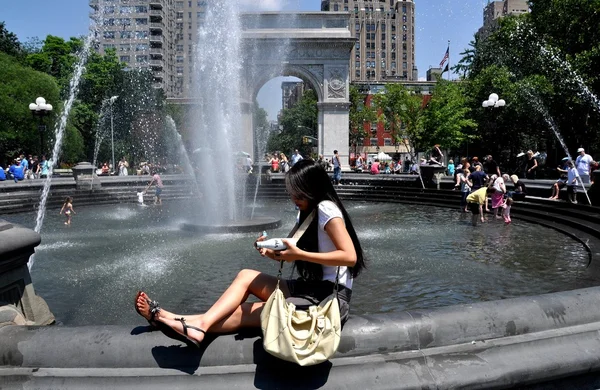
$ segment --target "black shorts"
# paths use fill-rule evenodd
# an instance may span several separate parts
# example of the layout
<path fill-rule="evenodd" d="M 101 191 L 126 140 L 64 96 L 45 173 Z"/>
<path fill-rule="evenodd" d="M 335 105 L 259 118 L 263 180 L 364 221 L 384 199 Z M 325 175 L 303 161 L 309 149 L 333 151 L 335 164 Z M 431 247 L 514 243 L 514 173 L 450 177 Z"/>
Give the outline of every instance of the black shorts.
<path fill-rule="evenodd" d="M 295 304 L 299 309 L 307 308 L 312 305 L 317 305 L 334 292 L 334 283 L 329 281 L 308 281 L 300 279 L 294 280 L 286 280 L 291 297 L 286 299 L 286 301 Z M 351 298 L 352 290 L 347 288 L 339 283 L 338 288 L 338 300 L 342 325 L 347 321 L 349 314 L 349 303 Z"/>
<path fill-rule="evenodd" d="M 470 211 L 475 215 L 479 215 L 480 213 L 480 207 L 479 203 L 477 203 L 469 202 L 468 205 Z"/>

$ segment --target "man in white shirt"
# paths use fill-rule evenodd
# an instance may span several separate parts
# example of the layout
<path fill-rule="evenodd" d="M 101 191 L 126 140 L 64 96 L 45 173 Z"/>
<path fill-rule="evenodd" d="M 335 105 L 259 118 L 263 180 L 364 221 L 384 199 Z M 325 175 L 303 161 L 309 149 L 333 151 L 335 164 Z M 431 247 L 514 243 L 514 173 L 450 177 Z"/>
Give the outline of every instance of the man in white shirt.
<path fill-rule="evenodd" d="M 300 161 L 304 158 L 299 154 L 298 148 L 297 150 L 296 148 L 291 158 L 290 165 L 292 166 L 299 161 Z"/>
<path fill-rule="evenodd" d="M 575 165 L 579 175 L 582 183 L 590 183 L 590 167 L 593 162 L 593 158 L 590 155 L 586 154 L 584 148 L 580 148 L 576 151 L 580 154 L 579 155 L 576 160 Z"/>

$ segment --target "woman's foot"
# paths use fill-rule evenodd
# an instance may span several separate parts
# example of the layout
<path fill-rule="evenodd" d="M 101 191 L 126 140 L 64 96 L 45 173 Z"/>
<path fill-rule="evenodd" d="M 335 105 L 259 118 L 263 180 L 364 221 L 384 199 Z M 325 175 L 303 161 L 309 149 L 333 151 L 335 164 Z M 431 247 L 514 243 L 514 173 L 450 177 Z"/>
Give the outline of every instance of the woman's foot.
<path fill-rule="evenodd" d="M 186 317 L 172 318 L 163 318 L 160 312 L 157 319 L 188 339 L 193 344 L 198 347 L 203 340 L 206 334 L 204 322 L 199 318 Z"/>

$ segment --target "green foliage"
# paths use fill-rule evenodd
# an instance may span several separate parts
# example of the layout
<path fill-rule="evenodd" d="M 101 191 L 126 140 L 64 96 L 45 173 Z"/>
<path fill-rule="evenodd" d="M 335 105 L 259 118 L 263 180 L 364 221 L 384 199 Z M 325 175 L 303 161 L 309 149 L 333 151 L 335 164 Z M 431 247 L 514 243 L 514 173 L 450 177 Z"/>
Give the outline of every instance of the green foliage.
<path fill-rule="evenodd" d="M 62 149 L 61 156 L 61 162 L 67 163 L 71 165 L 76 163 L 80 161 L 84 158 L 84 142 L 83 138 L 81 134 L 75 127 L 71 125 L 67 125 L 64 136 Z"/>
<path fill-rule="evenodd" d="M 39 142 L 38 122 L 37 118 L 33 118 L 28 106 L 39 96 L 45 97 L 48 103 L 54 105 L 54 112 L 44 119 L 49 129 L 53 129 L 52 122 L 59 108 L 59 90 L 54 78 L 31 69 L 22 65 L 14 58 L 6 54 L 0 53 L 0 68 L 4 72 L 0 80 L 0 128 L 0 150 L 4 154 L 0 156 L 0 161 L 13 158 L 16 153 L 21 151 L 35 153 L 39 153 Z"/>
<path fill-rule="evenodd" d="M 437 143 L 441 144 L 444 148 L 455 149 L 461 146 L 468 138 L 468 132 L 476 128 L 477 124 L 474 120 L 468 117 L 468 115 L 472 109 L 468 106 L 463 84 L 455 83 L 440 79 L 437 83 L 430 100 L 425 111 L 424 126 L 424 131 L 421 138 L 422 143 L 426 145 L 433 145 Z"/>
<path fill-rule="evenodd" d="M 361 94 L 356 86 L 352 85 L 351 84 L 349 94 L 350 98 L 349 119 L 349 141 L 351 146 L 359 144 L 363 140 L 368 137 L 368 133 L 365 129 L 366 124 L 377 122 L 377 114 L 375 109 L 369 105 L 365 104 L 365 95 Z"/>
<path fill-rule="evenodd" d="M 21 45 L 18 40 L 17 36 L 13 33 L 8 31 L 5 26 L 5 22 L 0 22 L 0 52 L 5 53 L 11 56 L 15 57 L 19 57 L 22 53 L 22 49 Z"/>
<path fill-rule="evenodd" d="M 300 150 L 302 154 L 306 155 L 311 153 L 310 147 L 302 144 L 302 136 L 306 136 L 317 137 L 318 110 L 317 105 L 317 98 L 316 93 L 310 89 L 305 91 L 303 96 L 295 106 L 282 111 L 279 123 L 283 128 L 282 132 L 271 136 L 267 143 L 267 151 L 281 151 L 288 153 L 296 149 Z"/>
<path fill-rule="evenodd" d="M 417 151 L 424 147 L 422 140 L 425 108 L 423 102 L 423 98 L 421 94 L 409 90 L 400 84 L 388 84 L 383 91 L 374 96 L 374 100 L 376 108 L 380 114 L 378 119 L 391 134 L 396 143 L 400 143 L 405 144 L 413 160 Z"/>
<path fill-rule="evenodd" d="M 68 41 L 56 36 L 48 35 L 40 51 L 27 55 L 27 63 L 34 69 L 48 74 L 56 78 L 62 92 L 62 97 L 65 98 L 68 91 L 69 82 L 71 78 L 74 66 L 77 61 L 77 54 L 81 49 L 83 45 L 83 40 L 76 38 L 72 38 Z"/>
<path fill-rule="evenodd" d="M 581 1 L 577 0 L 536 0 L 530 2 L 531 14 L 502 18 L 497 29 L 486 39 L 473 41 L 470 49 L 464 51 L 462 59 L 456 67 L 465 76 L 467 101 L 472 110 L 470 115 L 479 125 L 475 133 L 480 141 L 475 145 L 471 144 L 469 151 L 471 155 L 491 153 L 509 165 L 514 163 L 515 155 L 528 149 L 548 152 L 550 164 L 558 163 L 565 153 L 554 133 L 555 129 L 561 135 L 571 153 L 580 146 L 597 151 L 600 146 L 600 108 L 596 99 L 600 91 L 600 78 L 597 70 L 600 63 L 600 0 Z M 483 108 L 481 104 L 491 92 L 495 92 L 508 103 L 505 107 L 497 109 Z"/>

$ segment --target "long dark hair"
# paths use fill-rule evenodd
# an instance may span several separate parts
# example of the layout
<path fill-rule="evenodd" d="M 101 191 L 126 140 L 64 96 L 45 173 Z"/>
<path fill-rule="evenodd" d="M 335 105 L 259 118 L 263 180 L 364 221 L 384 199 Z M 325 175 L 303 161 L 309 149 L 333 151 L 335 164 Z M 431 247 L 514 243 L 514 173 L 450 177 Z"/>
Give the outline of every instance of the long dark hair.
<path fill-rule="evenodd" d="M 299 225 L 303 222 L 318 205 L 322 201 L 328 200 L 334 202 L 342 212 L 346 228 L 353 242 L 357 257 L 356 264 L 350 268 L 353 277 L 357 277 L 366 266 L 363 251 L 350 218 L 337 194 L 327 173 L 321 165 L 309 159 L 297 162 L 286 174 L 286 190 L 291 196 L 308 201 L 309 205 L 308 210 L 300 212 Z M 315 217 L 302 237 L 298 241 L 297 246 L 305 251 L 318 252 L 318 217 Z M 323 269 L 321 264 L 302 261 L 295 261 L 295 265 L 301 277 L 308 280 L 321 280 L 323 275 Z"/>

